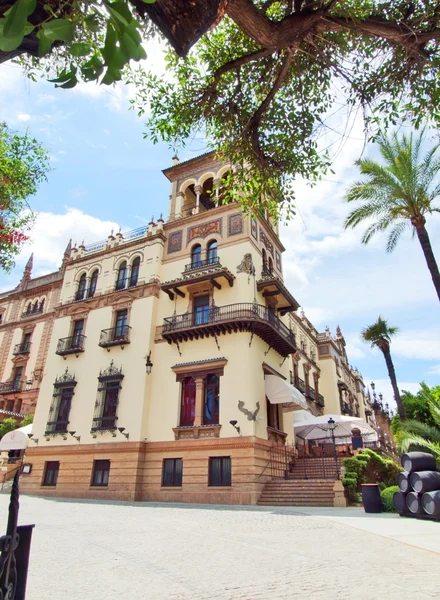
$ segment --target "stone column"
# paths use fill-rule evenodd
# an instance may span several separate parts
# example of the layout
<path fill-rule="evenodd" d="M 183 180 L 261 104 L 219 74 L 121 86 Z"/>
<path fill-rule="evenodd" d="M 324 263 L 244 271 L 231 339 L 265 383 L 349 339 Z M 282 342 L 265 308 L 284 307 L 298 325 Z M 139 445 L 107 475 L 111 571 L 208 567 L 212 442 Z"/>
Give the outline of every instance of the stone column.
<path fill-rule="evenodd" d="M 196 197 L 196 214 L 200 213 L 199 212 L 200 201 L 200 197 L 202 189 L 201 186 L 197 186 L 195 187 Z"/>
<path fill-rule="evenodd" d="M 198 426 L 202 425 L 203 417 L 204 400 L 203 396 L 204 388 L 204 379 L 196 377 L 195 379 L 196 387 L 195 412 L 194 426 Z"/>

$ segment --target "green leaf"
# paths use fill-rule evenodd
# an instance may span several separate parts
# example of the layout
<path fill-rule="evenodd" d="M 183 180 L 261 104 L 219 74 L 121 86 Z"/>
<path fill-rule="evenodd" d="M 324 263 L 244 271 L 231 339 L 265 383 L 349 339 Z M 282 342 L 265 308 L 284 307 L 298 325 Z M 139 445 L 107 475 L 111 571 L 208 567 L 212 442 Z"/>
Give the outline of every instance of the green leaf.
<path fill-rule="evenodd" d="M 121 74 L 120 70 L 113 67 L 109 67 L 106 72 L 101 82 L 102 84 L 106 85 L 110 85 L 116 81 L 119 81 L 121 78 Z"/>
<path fill-rule="evenodd" d="M 87 43 L 83 42 L 76 42 L 71 45 L 70 50 L 72 56 L 76 57 L 87 56 L 89 53 L 91 49 L 91 45 Z"/>
<path fill-rule="evenodd" d="M 10 37 L 6 38 L 3 34 L 4 26 L 6 19 L 0 19 L 0 50 L 5 52 L 9 52 L 15 50 L 21 43 L 25 34 L 19 34 L 14 37 Z"/>
<path fill-rule="evenodd" d="M 27 21 L 27 17 L 35 11 L 36 4 L 36 0 L 18 0 L 7 12 L 7 18 L 3 28 L 3 38 L 15 38 L 20 35 L 24 36 L 24 32 Z"/>
<path fill-rule="evenodd" d="M 102 73 L 104 69 L 104 66 L 97 56 L 92 56 L 92 58 L 82 66 L 81 70 L 83 77 L 86 81 L 92 81 L 97 79 Z"/>
<path fill-rule="evenodd" d="M 153 4 L 157 1 L 155 0 L 143 0 L 144 3 L 151 4 Z"/>
<path fill-rule="evenodd" d="M 107 25 L 105 41 L 104 47 L 101 52 L 106 64 L 109 65 L 111 63 L 116 50 L 117 36 L 116 32 L 112 24 L 108 21 Z"/>
<path fill-rule="evenodd" d="M 37 36 L 39 40 L 39 56 L 43 56 L 49 52 L 51 48 L 52 42 L 53 41 L 49 40 L 45 34 L 44 30 L 40 29 L 41 30 L 37 32 Z"/>
<path fill-rule="evenodd" d="M 74 87 L 75 87 L 78 82 L 76 75 L 73 75 L 69 80 L 61 85 L 56 85 L 56 87 L 64 89 L 70 89 Z"/>
<path fill-rule="evenodd" d="M 64 19 L 56 19 L 42 24 L 42 28 L 44 31 L 47 38 L 52 41 L 60 40 L 65 41 L 70 41 L 73 39 L 74 31 L 74 26 L 72 22 L 68 20 Z"/>
<path fill-rule="evenodd" d="M 30 34 L 35 28 L 35 26 L 28 21 L 27 21 L 25 25 L 24 32 L 25 36 Z"/>
<path fill-rule="evenodd" d="M 96 33 L 100 31 L 101 29 L 101 24 L 97 15 L 96 14 L 92 14 L 85 19 L 85 24 L 89 31 Z"/>
<path fill-rule="evenodd" d="M 62 83 L 66 82 L 71 79 L 75 74 L 76 76 L 76 67 L 75 67 L 68 72 L 65 71 L 65 70 L 61 72 L 59 76 L 56 78 L 48 81 L 52 83 Z"/>
<path fill-rule="evenodd" d="M 124 27 L 128 26 L 133 20 L 133 16 L 131 12 L 126 3 L 121 1 L 119 1 L 112 3 L 106 3 L 106 6 L 110 14 L 116 22 Z"/>
<path fill-rule="evenodd" d="M 120 45 L 122 51 L 128 60 L 130 59 L 139 60 L 142 58 L 141 53 L 142 47 L 140 43 L 134 40 L 129 33 L 129 28 L 119 37 Z"/>

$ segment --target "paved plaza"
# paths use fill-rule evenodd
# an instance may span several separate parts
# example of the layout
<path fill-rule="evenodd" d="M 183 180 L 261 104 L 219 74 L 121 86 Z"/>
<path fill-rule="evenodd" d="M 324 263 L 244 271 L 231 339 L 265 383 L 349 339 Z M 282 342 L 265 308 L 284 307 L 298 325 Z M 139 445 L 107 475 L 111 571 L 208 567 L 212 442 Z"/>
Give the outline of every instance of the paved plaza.
<path fill-rule="evenodd" d="M 440 523 L 401 519 L 395 515 L 365 515 L 361 509 L 321 509 L 196 506 L 85 502 L 36 498 L 22 496 L 19 523 L 35 523 L 28 583 L 27 600 L 120 600 L 289 600 L 293 599 L 334 600 L 374 600 L 381 597 L 391 600 L 440 599 Z M 4 533 L 9 497 L 3 493 L 0 497 L 0 533 Z"/>

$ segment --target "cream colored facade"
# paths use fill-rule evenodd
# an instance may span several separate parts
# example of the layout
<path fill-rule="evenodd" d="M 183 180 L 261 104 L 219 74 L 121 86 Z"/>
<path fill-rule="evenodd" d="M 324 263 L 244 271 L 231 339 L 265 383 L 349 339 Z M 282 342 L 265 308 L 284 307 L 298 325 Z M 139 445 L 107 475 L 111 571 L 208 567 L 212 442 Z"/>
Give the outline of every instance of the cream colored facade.
<path fill-rule="evenodd" d="M 267 402 L 264 377 L 270 373 L 293 383 L 306 394 L 311 413 L 341 413 L 339 389 L 348 386 L 351 410 L 365 416 L 365 394 L 361 376 L 349 368 L 341 341 L 330 336 L 331 360 L 321 353 L 324 338 L 298 309 L 299 305 L 283 284 L 281 255 L 284 250 L 275 227 L 264 218 L 245 217 L 237 204 L 220 205 L 221 179 L 233 167 L 214 161 L 210 154 L 182 163 L 177 162 L 164 172 L 171 184 L 169 218 L 127 234 L 116 233 L 102 242 L 69 250 L 62 264 L 62 280 L 47 305 L 51 316 L 41 323 L 51 329 L 27 462 L 32 464 L 32 474 L 23 477 L 23 490 L 32 493 L 101 498 L 256 503 L 269 473 L 267 469 L 271 446 L 293 441 L 293 414 Z M 165 461 L 178 460 L 184 475 L 171 485 L 165 475 Z M 98 467 L 107 471 L 104 485 L 96 474 Z M 57 470 L 56 486 L 47 474 L 49 468 Z M 146 361 L 152 362 L 151 374 L 146 374 Z M 20 339 L 16 330 L 9 344 Z"/>

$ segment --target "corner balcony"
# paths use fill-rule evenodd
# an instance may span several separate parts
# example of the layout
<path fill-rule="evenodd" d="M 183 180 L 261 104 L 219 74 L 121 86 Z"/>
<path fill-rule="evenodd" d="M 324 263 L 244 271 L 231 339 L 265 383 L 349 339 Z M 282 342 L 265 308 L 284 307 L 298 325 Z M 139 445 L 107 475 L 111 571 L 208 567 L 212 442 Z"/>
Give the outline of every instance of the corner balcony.
<path fill-rule="evenodd" d="M 277 316 L 267 307 L 254 303 L 238 303 L 219 307 L 213 306 L 201 313 L 187 313 L 170 317 L 164 319 L 162 337 L 170 343 L 178 343 L 184 341 L 235 332 L 249 332 L 255 334 L 278 352 L 281 356 L 285 357 L 296 351 L 295 336 Z"/>
<path fill-rule="evenodd" d="M 4 395 L 8 394 L 21 392 L 25 386 L 26 381 L 16 380 L 12 380 L 14 381 L 4 382 L 0 383 L 0 394 Z"/>
<path fill-rule="evenodd" d="M 181 298 L 185 298 L 188 286 L 204 282 L 208 282 L 214 287 L 219 290 L 226 284 L 233 288 L 235 277 L 228 269 L 220 264 L 218 258 L 216 257 L 210 259 L 194 262 L 185 266 L 185 270 L 182 277 L 174 280 L 165 282 L 161 284 L 161 288 L 173 301 L 176 294 Z"/>
<path fill-rule="evenodd" d="M 266 267 L 262 271 L 260 279 L 257 282 L 257 291 L 262 293 L 264 298 L 275 297 L 276 299 L 276 307 L 280 312 L 283 315 L 289 312 L 297 310 L 300 306 L 299 304 L 284 285 L 279 277 Z"/>
<path fill-rule="evenodd" d="M 74 354 L 78 355 L 79 353 L 84 352 L 84 341 L 87 337 L 83 335 L 76 335 L 71 337 L 63 338 L 59 339 L 57 345 L 56 354 L 60 356 L 65 356 L 70 354 Z"/>

